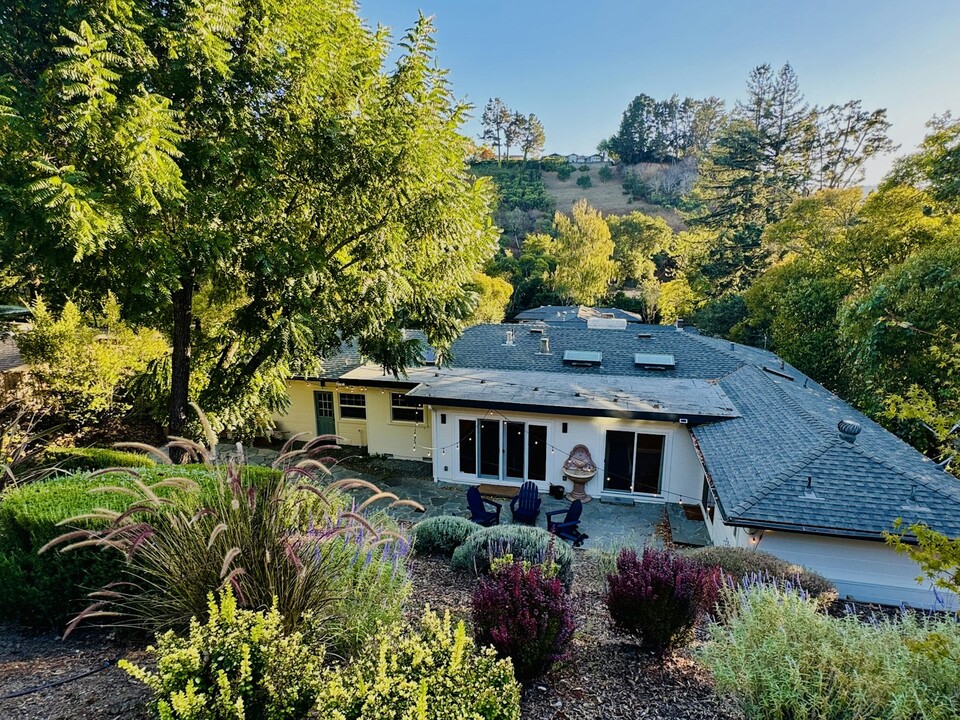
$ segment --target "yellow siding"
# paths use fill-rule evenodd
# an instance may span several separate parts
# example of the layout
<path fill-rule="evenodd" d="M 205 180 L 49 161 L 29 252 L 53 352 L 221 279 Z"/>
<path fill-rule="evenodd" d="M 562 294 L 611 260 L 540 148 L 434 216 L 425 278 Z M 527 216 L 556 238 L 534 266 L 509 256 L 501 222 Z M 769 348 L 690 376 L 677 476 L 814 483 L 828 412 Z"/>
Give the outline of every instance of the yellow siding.
<path fill-rule="evenodd" d="M 342 437 L 341 445 L 366 446 L 371 454 L 387 454 L 406 459 L 429 459 L 428 449 L 431 445 L 431 431 L 429 421 L 429 409 L 425 410 L 425 423 L 392 422 L 391 417 L 391 392 L 385 389 L 350 386 L 337 387 L 332 381 L 324 385 L 319 381 L 289 380 L 288 387 L 290 405 L 286 413 L 273 417 L 278 429 L 291 435 L 304 432 L 314 436 L 317 432 L 316 415 L 314 405 L 314 392 L 324 390 L 334 392 L 336 433 Z M 340 418 L 339 392 L 365 394 L 367 420 Z"/>

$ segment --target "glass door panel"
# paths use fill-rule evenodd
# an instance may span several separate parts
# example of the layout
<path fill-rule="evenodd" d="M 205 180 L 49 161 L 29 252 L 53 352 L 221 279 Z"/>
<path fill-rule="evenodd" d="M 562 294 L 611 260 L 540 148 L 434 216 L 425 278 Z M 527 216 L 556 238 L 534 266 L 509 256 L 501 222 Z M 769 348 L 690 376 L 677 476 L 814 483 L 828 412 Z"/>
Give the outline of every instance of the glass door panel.
<path fill-rule="evenodd" d="M 604 490 L 630 492 L 632 487 L 632 481 L 635 441 L 635 433 L 618 431 L 606 431 L 606 446 L 604 468 Z"/>
<path fill-rule="evenodd" d="M 505 431 L 506 467 L 506 478 L 524 480 L 525 460 L 525 424 L 517 422 L 507 422 Z"/>
<path fill-rule="evenodd" d="M 483 477 L 500 478 L 500 457 L 501 423 L 497 420 L 479 420 L 479 475 Z"/>
<path fill-rule="evenodd" d="M 477 424 L 475 420 L 465 420 L 461 419 L 458 423 L 459 441 L 459 465 L 461 473 L 475 475 L 477 471 L 477 445 L 476 438 Z"/>
<path fill-rule="evenodd" d="M 527 479 L 537 481 L 546 481 L 547 443 L 547 427 L 538 425 L 528 425 L 527 430 L 528 456 L 528 468 Z"/>
<path fill-rule="evenodd" d="M 637 434 L 636 439 L 636 456 L 634 474 L 633 491 L 638 493 L 653 494 L 658 494 L 660 489 L 661 472 L 664 436 L 660 435 L 651 435 Z"/>

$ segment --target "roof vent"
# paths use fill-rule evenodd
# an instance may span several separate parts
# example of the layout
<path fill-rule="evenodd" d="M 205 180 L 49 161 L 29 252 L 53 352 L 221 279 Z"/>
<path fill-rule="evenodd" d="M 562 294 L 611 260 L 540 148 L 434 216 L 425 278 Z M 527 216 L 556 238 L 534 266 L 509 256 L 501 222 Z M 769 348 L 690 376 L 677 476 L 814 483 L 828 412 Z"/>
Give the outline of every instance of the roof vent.
<path fill-rule="evenodd" d="M 543 355 L 547 355 L 551 354 L 549 341 L 549 337 L 543 336 L 540 340 L 540 348 L 537 354 Z"/>
<path fill-rule="evenodd" d="M 607 319 L 613 319 L 615 318 L 615 314 L 610 312 L 601 312 L 599 315 L 600 318 Z"/>
<path fill-rule="evenodd" d="M 606 330 L 625 330 L 627 326 L 627 319 L 619 318 L 594 317 L 587 319 L 587 328 L 597 330 L 601 329 Z"/>
<path fill-rule="evenodd" d="M 435 350 L 431 348 L 426 348 L 422 353 L 423 360 L 425 365 L 430 366 L 437 366 L 437 359 Z"/>
<path fill-rule="evenodd" d="M 650 339 L 652 338 L 652 334 L 650 333 L 639 333 L 637 336 L 638 339 Z"/>
<path fill-rule="evenodd" d="M 842 420 L 837 423 L 837 428 L 842 439 L 849 443 L 854 443 L 857 436 L 862 432 L 862 426 L 858 422 L 850 420 Z"/>
<path fill-rule="evenodd" d="M 602 352 L 594 351 L 582 351 L 568 350 L 564 352 L 563 363 L 567 365 L 582 367 L 599 367 L 602 363 Z"/>
<path fill-rule="evenodd" d="M 544 327 L 542 326 L 534 326 L 529 329 L 530 334 L 543 334 L 544 332 Z"/>
<path fill-rule="evenodd" d="M 514 340 L 515 336 L 513 330 L 506 330 L 506 336 L 504 344 L 506 346 L 514 346 Z"/>

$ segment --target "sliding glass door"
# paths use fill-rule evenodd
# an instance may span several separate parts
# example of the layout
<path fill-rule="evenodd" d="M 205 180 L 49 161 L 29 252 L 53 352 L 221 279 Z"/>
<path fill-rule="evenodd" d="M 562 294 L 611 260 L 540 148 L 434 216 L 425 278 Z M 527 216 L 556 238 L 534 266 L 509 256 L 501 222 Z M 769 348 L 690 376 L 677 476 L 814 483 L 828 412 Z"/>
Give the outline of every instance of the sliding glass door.
<path fill-rule="evenodd" d="M 481 419 L 459 419 L 458 424 L 459 466 L 462 474 L 475 475 L 479 478 L 519 482 L 526 480 L 545 481 L 547 476 L 546 464 L 547 446 L 547 426 L 521 422 Z"/>
<path fill-rule="evenodd" d="M 660 494 L 661 487 L 664 435 L 644 434 L 622 431 L 607 431 L 604 470 L 604 489 L 609 491 L 645 494 Z"/>

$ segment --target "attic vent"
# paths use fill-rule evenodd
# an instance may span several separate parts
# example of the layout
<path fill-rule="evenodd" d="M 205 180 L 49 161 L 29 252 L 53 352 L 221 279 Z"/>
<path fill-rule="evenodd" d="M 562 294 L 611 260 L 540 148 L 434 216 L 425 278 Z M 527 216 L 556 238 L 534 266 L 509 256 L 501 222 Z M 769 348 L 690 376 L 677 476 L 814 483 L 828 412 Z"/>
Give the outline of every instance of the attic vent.
<path fill-rule="evenodd" d="M 599 316 L 600 318 L 607 319 L 614 319 L 615 317 L 614 313 L 606 312 L 601 312 Z"/>
<path fill-rule="evenodd" d="M 767 366 L 763 366 L 762 368 L 764 372 L 790 381 L 794 381 L 796 379 L 790 375 L 773 368 Z"/>
<path fill-rule="evenodd" d="M 638 339 L 650 339 L 652 338 L 652 334 L 650 333 L 639 333 L 637 336 Z"/>
<path fill-rule="evenodd" d="M 854 443 L 857 436 L 862 432 L 862 426 L 858 422 L 850 420 L 842 420 L 837 423 L 837 428 L 841 438 L 849 443 Z"/>
<path fill-rule="evenodd" d="M 636 367 L 649 370 L 666 370 L 675 368 L 675 359 L 673 355 L 669 354 L 639 353 L 634 354 L 634 363 Z"/>
<path fill-rule="evenodd" d="M 541 325 L 537 327 L 531 327 L 528 331 L 532 334 L 542 334 L 544 333 L 544 329 Z"/>
<path fill-rule="evenodd" d="M 580 351 L 568 350 L 564 352 L 563 363 L 567 365 L 579 367 L 597 367 L 601 365 L 602 361 L 602 352 L 590 351 Z"/>
<path fill-rule="evenodd" d="M 432 349 L 425 349 L 422 354 L 424 365 L 431 366 L 436 366 L 436 352 Z"/>
<path fill-rule="evenodd" d="M 627 325 L 626 319 L 621 319 L 602 317 L 588 318 L 587 323 L 588 329 L 601 330 L 622 330 L 626 329 Z"/>

